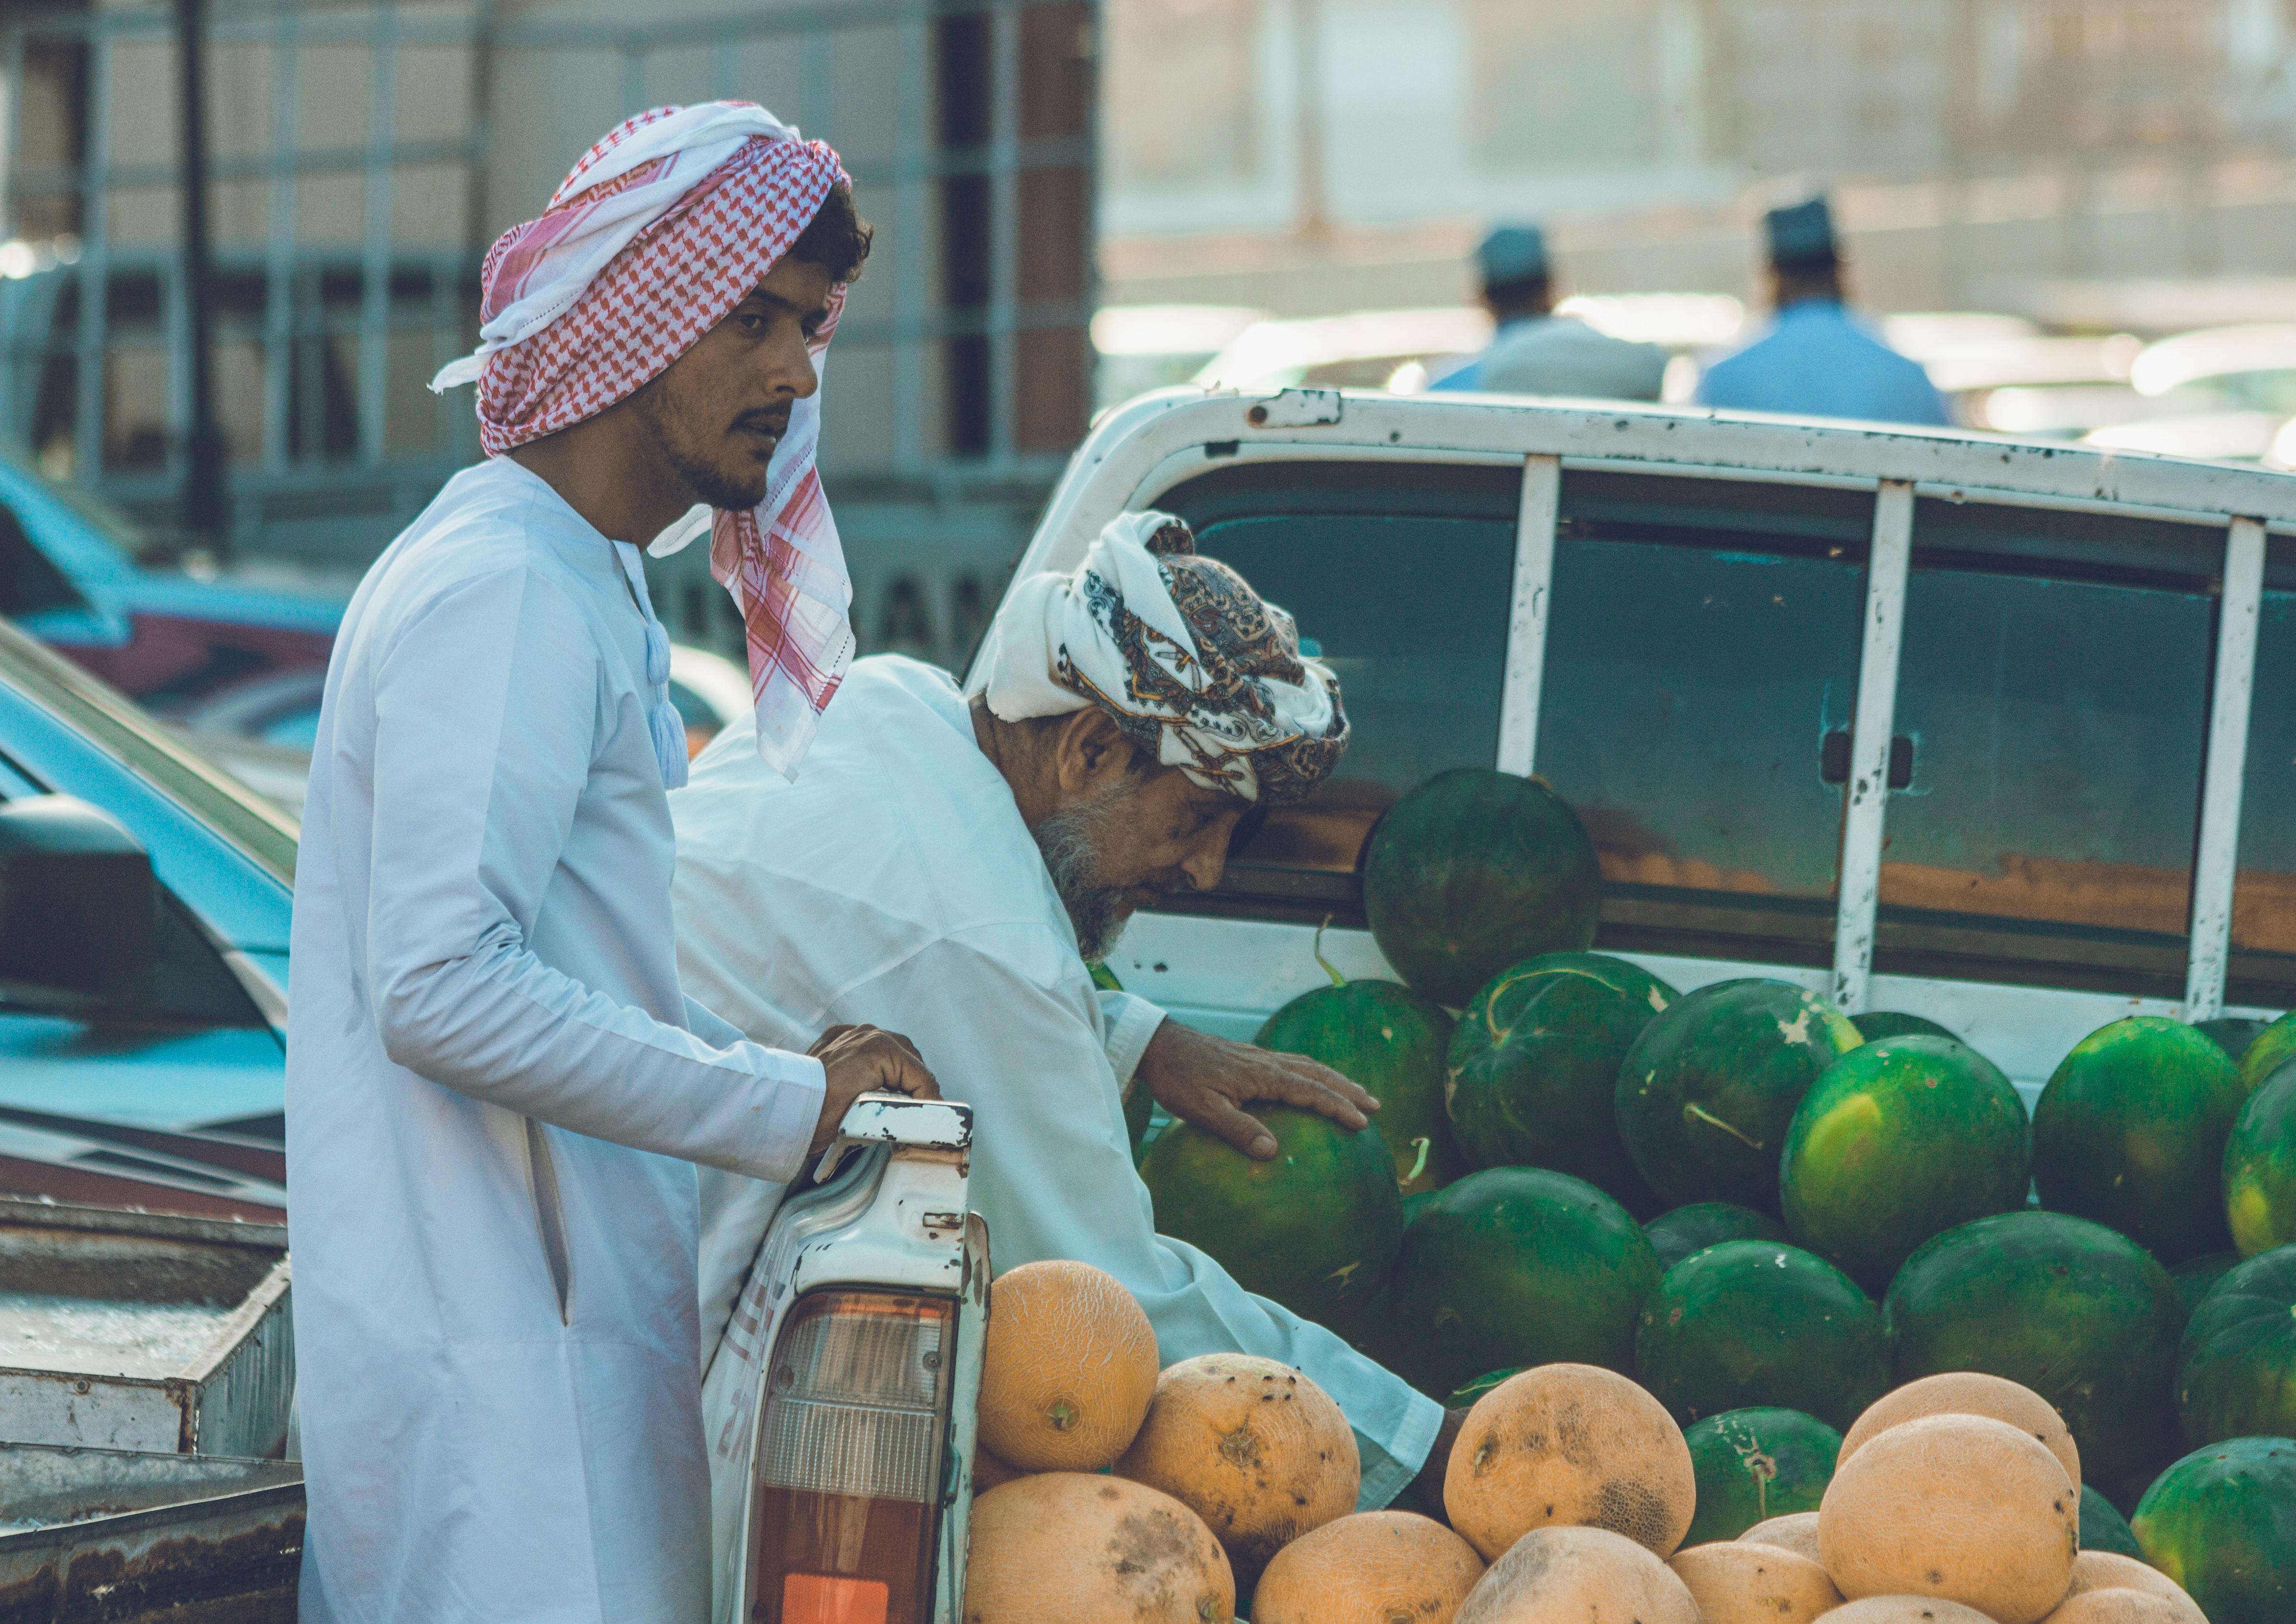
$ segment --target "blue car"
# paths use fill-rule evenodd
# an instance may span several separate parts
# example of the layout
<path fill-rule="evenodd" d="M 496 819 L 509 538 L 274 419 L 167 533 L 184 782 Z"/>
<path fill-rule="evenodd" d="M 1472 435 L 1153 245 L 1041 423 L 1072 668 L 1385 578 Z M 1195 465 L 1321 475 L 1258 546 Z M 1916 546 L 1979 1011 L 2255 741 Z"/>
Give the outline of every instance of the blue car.
<path fill-rule="evenodd" d="M 296 826 L 283 813 L 199 759 L 108 685 L 12 627 L 0 622 L 0 1192 L 275 1221 L 283 1210 L 283 1080 L 285 995 Z"/>

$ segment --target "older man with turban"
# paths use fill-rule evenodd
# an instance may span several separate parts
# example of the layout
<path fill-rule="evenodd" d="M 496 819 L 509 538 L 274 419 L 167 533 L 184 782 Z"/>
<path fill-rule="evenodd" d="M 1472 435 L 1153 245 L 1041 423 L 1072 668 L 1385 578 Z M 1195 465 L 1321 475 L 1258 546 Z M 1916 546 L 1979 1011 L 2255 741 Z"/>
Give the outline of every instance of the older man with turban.
<path fill-rule="evenodd" d="M 309 1510 L 300 1602 L 304 1621 L 697 1621 L 709 1607 L 708 1473 L 700 1414 L 695 1161 L 761 1179 L 787 1179 L 867 1087 L 931 1091 L 932 1079 L 905 1041 L 869 1029 L 836 1030 L 782 1049 L 755 1044 L 684 996 L 674 956 L 668 787 L 685 782 L 686 759 L 636 545 L 710 529 L 713 568 L 746 619 L 759 719 L 742 744 L 778 775 L 794 775 L 851 652 L 845 570 L 813 468 L 819 357 L 868 242 L 836 155 L 743 103 L 644 113 L 609 134 L 577 166 L 541 217 L 505 234 L 485 261 L 480 350 L 439 381 L 476 381 L 485 463 L 457 475 L 372 569 L 347 612 L 328 676 L 296 878 L 287 1109 L 299 1415 Z"/>
<path fill-rule="evenodd" d="M 1223 564 L 1195 554 L 1185 523 L 1149 512 L 1111 522 L 1075 571 L 1021 580 L 994 622 L 970 695 L 936 668 L 888 655 L 857 662 L 800 782 L 783 783 L 735 743 L 713 742 L 673 803 L 680 970 L 689 986 L 750 1035 L 770 1042 L 831 1021 L 874 1021 L 909 1033 L 931 1058 L 942 1089 L 976 1111 L 971 1200 L 988 1220 L 998 1270 L 1043 1258 L 1080 1259 L 1115 1275 L 1146 1309 L 1165 1364 L 1211 1351 L 1248 1351 L 1301 1367 L 1335 1398 L 1357 1431 L 1365 1506 L 1383 1505 L 1431 1464 L 1444 1412 L 1329 1332 L 1244 1291 L 1208 1255 L 1155 1233 L 1150 1199 L 1129 1159 L 1123 1095 L 1213 1050 L 1211 1070 L 1263 1074 L 1241 1093 L 1305 1102 L 1322 1069 L 1190 1031 L 1138 997 L 1096 989 L 1085 961 L 1105 952 L 1133 911 L 1167 893 L 1216 885 L 1236 821 L 1251 805 L 1299 800 L 1338 761 L 1349 737 L 1339 687 L 1330 670 L 1300 654 L 1292 621 Z M 701 1285 L 705 1341 L 722 1333 L 705 1390 L 716 1475 L 738 1505 L 738 1433 L 714 1425 L 754 1390 L 758 1353 L 735 1304 L 771 1283 L 749 1277 L 776 1193 L 706 1175 Z M 734 1537 L 720 1505 L 719 1558 Z M 821 915 L 841 922 L 834 932 L 805 927 Z"/>

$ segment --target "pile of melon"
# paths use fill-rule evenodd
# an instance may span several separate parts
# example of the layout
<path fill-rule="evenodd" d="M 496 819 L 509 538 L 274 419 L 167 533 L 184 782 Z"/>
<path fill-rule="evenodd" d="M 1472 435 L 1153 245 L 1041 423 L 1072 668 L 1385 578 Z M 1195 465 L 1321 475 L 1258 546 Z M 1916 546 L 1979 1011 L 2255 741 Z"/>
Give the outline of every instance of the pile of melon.
<path fill-rule="evenodd" d="M 1681 991 L 1626 959 L 1590 951 L 1601 886 L 1592 845 L 1569 808 L 1535 780 L 1453 771 L 1405 795 L 1372 835 L 1363 869 L 1371 931 L 1404 981 L 1341 980 L 1296 998 L 1267 1021 L 1259 1041 L 1332 1064 L 1380 1097 L 1376 1127 L 1353 1136 L 1302 1111 L 1266 1111 L 1282 1152 L 1256 1163 L 1186 1126 L 1170 1126 L 1141 1155 L 1160 1229 L 1202 1247 L 1248 1287 L 1328 1326 L 1439 1401 L 1468 1403 L 1513 1370 L 1562 1361 L 1633 1377 L 1704 1448 L 1736 1448 L 1701 1429 L 1756 1431 L 1761 1454 L 1824 1461 L 1860 1414 L 1891 1390 L 1947 1371 L 1981 1371 L 2033 1389 L 2061 1413 L 2088 1463 L 2097 1516 L 2133 1515 L 2150 1561 L 2185 1576 L 2217 1624 L 2296 1624 L 2296 1023 L 2120 1019 L 2067 1054 L 2030 1111 L 1998 1067 L 1933 1021 L 1880 1011 L 1849 1018 L 1801 984 L 1749 977 Z"/>

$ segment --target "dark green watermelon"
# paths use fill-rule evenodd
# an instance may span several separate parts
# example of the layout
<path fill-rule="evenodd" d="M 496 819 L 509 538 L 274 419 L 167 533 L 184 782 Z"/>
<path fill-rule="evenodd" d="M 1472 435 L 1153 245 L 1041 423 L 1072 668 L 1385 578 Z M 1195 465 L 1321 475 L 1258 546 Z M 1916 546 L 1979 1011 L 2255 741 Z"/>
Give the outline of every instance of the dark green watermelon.
<path fill-rule="evenodd" d="M 1833 1265 L 1792 1244 L 1751 1240 L 1723 1243 L 1701 1251 L 1668 1270 L 1642 1308 L 1636 1341 L 1636 1378 L 1685 1424 L 1727 1411 L 1754 1407 L 1791 1408 L 1816 1416 L 1840 1431 L 1890 1386 L 1890 1353 L 1881 1312 L 1854 1282 Z"/>
<path fill-rule="evenodd" d="M 1644 1227 L 1664 1268 L 1670 1268 L 1696 1251 L 1726 1241 L 1750 1239 L 1784 1242 L 1791 1239 L 1784 1225 L 1775 1217 L 1729 1202 L 1710 1202 L 1675 1208 L 1646 1221 Z"/>
<path fill-rule="evenodd" d="M 2289 1012 L 2269 1024 L 2252 1038 L 2239 1058 L 2242 1081 L 2246 1091 L 2252 1092 L 2284 1062 L 2296 1058 L 2296 1011 Z"/>
<path fill-rule="evenodd" d="M 2253 1018 L 2220 1016 L 2194 1023 L 2195 1028 L 2218 1045 L 2236 1064 L 2242 1062 L 2257 1038 L 2267 1029 L 2269 1022 Z"/>
<path fill-rule="evenodd" d="M 1447 1408 L 1472 1408 L 1481 1398 L 1513 1376 L 1521 1373 L 1521 1367 L 1512 1367 L 1486 1374 L 1463 1384 L 1453 1391 L 1445 1401 Z"/>
<path fill-rule="evenodd" d="M 2215 1284 L 2242 1260 L 2237 1252 L 2227 1251 L 2205 1254 L 2188 1260 L 2170 1271 L 2187 1322 Z"/>
<path fill-rule="evenodd" d="M 1585 1363 L 1631 1374 L 1636 1313 L 1661 1272 L 1648 1242 L 1626 1209 L 1591 1184 L 1549 1170 L 1508 1168 L 1473 1172 L 1431 1196 L 1406 1230 L 1390 1289 L 1392 1312 L 1417 1349 L 1404 1370 L 1422 1390 L 1439 1398 L 1486 1372 L 1554 1362 Z"/>
<path fill-rule="evenodd" d="M 1684 1431 L 1695 1476 L 1694 1518 L 1683 1541 L 1684 1546 L 1735 1539 L 1747 1530 L 1770 1518 L 1817 1510 L 1836 1464 L 1842 1439 L 1841 1433 L 1808 1414 L 1787 1408 L 1751 1407 L 1729 1411 L 1696 1422 Z"/>
<path fill-rule="evenodd" d="M 1368 979 L 1316 988 L 1290 1001 L 1268 1018 L 1253 1038 L 1263 1048 L 1306 1056 L 1340 1071 L 1381 1101 L 1376 1123 L 1393 1152 L 1398 1183 L 1406 1194 L 1439 1188 L 1463 1170 L 1444 1111 L 1445 1059 L 1453 1023 L 1443 1009 L 1398 982 Z"/>
<path fill-rule="evenodd" d="M 2296 1243 L 2252 1257 L 2224 1275 L 2188 1321 L 2180 1346 L 2176 1392 L 2179 1421 L 2186 1444 L 2198 1448 L 2232 1437 L 2269 1435 L 2296 1437 Z"/>
<path fill-rule="evenodd" d="M 1934 1236 L 1907 1259 L 1888 1290 L 1882 1310 L 1894 1343 L 1894 1377 L 1900 1383 L 1946 1372 L 1975 1370 L 2018 1382 L 2038 1392 L 2062 1413 L 2080 1452 L 2085 1479 L 2108 1483 L 2147 1464 L 2170 1438 L 2171 1397 L 2181 1312 L 2169 1275 L 2150 1254 L 2123 1235 L 2085 1219 L 2057 1212 L 2026 1211 L 1981 1218 Z"/>
<path fill-rule="evenodd" d="M 2032 1119 L 2034 1181 L 2045 1206 L 2118 1228 L 2168 1264 L 2226 1247 L 2231 1243 L 2218 1184 L 2228 1135 L 2244 1096 L 2238 1069 L 2215 1042 L 2188 1025 L 2167 1017 L 2138 1016 L 2115 1021 L 2083 1039 L 2061 1062 L 2038 1099 Z"/>
<path fill-rule="evenodd" d="M 2296 1242 L 2296 1064 L 2276 1069 L 2243 1103 L 2226 1141 L 2221 1171 L 2225 1213 L 2234 1246 L 2243 1256 L 2254 1256 Z"/>
<path fill-rule="evenodd" d="M 1638 1214 L 1655 1210 L 1650 1192 L 1620 1142 L 1613 1103 L 1620 1062 L 1645 1024 L 1677 996 L 1673 988 L 1627 961 L 1595 953 L 1547 954 L 1514 965 L 1474 995 L 1449 1041 L 1447 1093 L 1448 1117 L 1464 1157 L 1472 1166 L 1538 1166 L 1572 1174 L 1596 1184 Z"/>
<path fill-rule="evenodd" d="M 1285 1107 L 1262 1107 L 1257 1112 L 1278 1142 L 1278 1154 L 1268 1161 L 1257 1161 L 1185 1122 L 1174 1122 L 1150 1147 L 1139 1171 L 1151 1193 L 1158 1232 L 1189 1243 L 1218 1260 L 1240 1284 L 1320 1324 L 1345 1325 L 1351 1311 L 1377 1298 L 1395 1259 L 1403 1225 L 1402 1204 L 1388 1146 L 1375 1126 L 1351 1134 L 1318 1114 Z"/>
<path fill-rule="evenodd" d="M 2082 1551 L 2103 1551 L 2144 1560 L 2143 1550 L 2125 1518 L 2095 1487 L 2085 1483 L 2081 1489 L 2079 1546 Z"/>
<path fill-rule="evenodd" d="M 1779 1211 L 1778 1177 L 1782 1147 L 1795 1108 L 1825 1068 L 1865 1041 L 1851 1022 L 1815 995 L 1789 982 L 1744 978 L 1702 988 L 1681 997 L 1652 1019 L 1628 1053 L 1616 1082 L 1616 1112 L 1620 1136 L 1634 1163 L 1660 1198 L 1673 1205 L 1725 1200 L 1769 1213 Z"/>
<path fill-rule="evenodd" d="M 1796 1241 L 1837 1263 L 1868 1289 L 1879 1293 L 1913 1250 L 1932 1235 L 1974 1218 L 2021 1209 L 2030 1177 L 2026 1111 L 2013 1086 L 1990 1062 L 1955 1038 L 1915 1035 L 1879 1039 L 1851 1051 L 1826 1070 L 1800 1104 L 1788 1131 L 1779 1177 L 1784 1218 Z"/>
<path fill-rule="evenodd" d="M 1155 1111 L 1155 1102 L 1146 1083 L 1136 1078 L 1126 1088 L 1124 1095 L 1124 1117 L 1131 1155 L 1136 1168 L 1144 1159 L 1147 1146 L 1146 1134 Z"/>
<path fill-rule="evenodd" d="M 1926 1036 L 1959 1040 L 1957 1035 L 1940 1024 L 1925 1017 L 1902 1012 L 1874 1011 L 1858 1013 L 1850 1019 L 1867 1044 L 1889 1038 L 1908 1036 Z"/>
<path fill-rule="evenodd" d="M 1406 793 L 1384 815 L 1366 842 L 1363 864 L 1363 902 L 1372 934 L 1387 959 L 1413 988 L 1448 1007 L 1459 1007 L 1508 965 L 1549 952 L 1586 949 L 1595 939 L 1602 886 L 1595 847 L 1573 811 L 1538 780 L 1484 768 L 1455 768 L 1437 775 Z"/>
<path fill-rule="evenodd" d="M 2296 1618 L 2296 1441 L 2284 1437 L 2251 1437 L 2210 1445 L 2175 1462 L 2145 1492 L 2130 1522 L 2146 1561 L 2182 1586 L 2211 1624 L 2288 1624 Z"/>

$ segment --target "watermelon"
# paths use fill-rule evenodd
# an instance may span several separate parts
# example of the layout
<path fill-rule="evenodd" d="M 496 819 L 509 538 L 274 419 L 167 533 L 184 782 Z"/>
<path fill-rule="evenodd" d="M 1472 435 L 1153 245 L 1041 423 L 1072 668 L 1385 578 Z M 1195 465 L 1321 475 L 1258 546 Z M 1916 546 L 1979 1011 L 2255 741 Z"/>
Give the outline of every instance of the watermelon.
<path fill-rule="evenodd" d="M 2241 1062 L 2255 1039 L 2267 1029 L 2269 1022 L 2251 1018 L 2220 1016 L 2194 1023 L 2195 1028 L 2218 1045 L 2236 1064 Z"/>
<path fill-rule="evenodd" d="M 2244 1097 L 2238 1067 L 2205 1034 L 2168 1017 L 2139 1016 L 2115 1021 L 2081 1040 L 2057 1067 L 2035 1107 L 2032 1122 L 2034 1179 L 2044 1206 L 2110 1225 L 2171 1264 L 2230 1244 L 2218 1182 L 2228 1137 Z"/>
<path fill-rule="evenodd" d="M 1790 1238 L 1784 1226 L 1774 1217 L 1728 1202 L 1713 1202 L 1675 1208 L 1647 1221 L 1644 1226 L 1664 1268 L 1669 1268 L 1694 1252 L 1725 1241 L 1748 1239 L 1784 1242 Z"/>
<path fill-rule="evenodd" d="M 2170 1271 L 2187 1322 L 2216 1284 L 2242 1260 L 2238 1253 L 2227 1251 L 2205 1254 L 2188 1260 Z"/>
<path fill-rule="evenodd" d="M 2095 1487 L 2084 1483 L 2081 1489 L 2079 1536 L 2079 1548 L 2084 1551 L 2105 1551 L 2143 1561 L 2143 1551 L 2126 1519 Z"/>
<path fill-rule="evenodd" d="M 1982 1055 L 1952 1038 L 1917 1035 L 1878 1039 L 1849 1052 L 1826 1070 L 1798 1107 L 1787 1134 L 1779 1177 L 1785 1222 L 1798 1243 L 1833 1260 L 1873 1292 L 1882 1292 L 1907 1256 L 1930 1236 L 1974 1218 L 2021 1209 L 2030 1177 L 2026 1109 L 2011 1082 Z"/>
<path fill-rule="evenodd" d="M 1852 1017 L 1852 1022 L 1866 1042 L 1871 1043 L 1889 1038 L 1908 1036 L 1924 1036 L 1959 1040 L 1955 1033 L 1938 1022 L 1918 1015 L 1901 1012 L 1874 1011 L 1862 1013 Z"/>
<path fill-rule="evenodd" d="M 1644 1305 L 1635 1341 L 1636 1378 L 1685 1424 L 1751 1405 L 1802 1410 L 1838 1430 L 1846 1428 L 1890 1386 L 1890 1355 L 1882 1315 L 1869 1298 L 1840 1269 L 1806 1251 L 1780 1243 L 1744 1240 L 1709 1247 L 1671 1267 Z"/>
<path fill-rule="evenodd" d="M 1803 1095 L 1833 1061 L 1864 1043 L 1855 1026 L 1815 995 L 1789 982 L 1745 978 L 1702 988 L 1675 1001 L 1650 1021 L 1622 1062 L 1615 1099 L 1620 1133 L 1635 1164 L 1659 1195 L 1672 1205 L 1722 1200 L 1776 1214 L 1780 1154 L 1790 1121 Z"/>
<path fill-rule="evenodd" d="M 2140 1246 L 2099 1224 L 2059 1212 L 2025 1211 L 1980 1218 L 1932 1237 L 1908 1259 L 1889 1287 L 1882 1310 L 1894 1346 L 1894 1375 L 1899 1383 L 1950 1371 L 1979 1371 L 2023 1383 L 2057 1407 L 2073 1434 L 2087 1478 L 2108 1483 L 2145 1465 L 2166 1443 L 2181 1312 L 2168 1271 Z"/>
<path fill-rule="evenodd" d="M 2275 1070 L 2242 1104 L 2225 1147 L 2221 1173 L 2225 1211 L 2233 1244 L 2243 1256 L 2251 1256 L 2296 1242 L 2296 1064 Z"/>
<path fill-rule="evenodd" d="M 2239 1058 L 2242 1082 L 2247 1091 L 2252 1092 L 2284 1062 L 2296 1057 L 2296 1011 L 2291 1011 L 2270 1023 L 2252 1039 Z"/>
<path fill-rule="evenodd" d="M 1513 1376 L 1521 1373 L 1521 1366 L 1488 1373 L 1456 1388 L 1445 1402 L 1447 1408 L 1471 1408 L 1486 1394 Z"/>
<path fill-rule="evenodd" d="M 1124 1090 L 1123 1113 L 1132 1159 L 1136 1168 L 1144 1157 L 1148 1144 L 1147 1131 L 1155 1112 L 1155 1103 L 1146 1084 L 1136 1078 Z"/>
<path fill-rule="evenodd" d="M 1748 1529 L 1773 1517 L 1817 1510 L 1833 1472 L 1842 1434 L 1810 1415 L 1787 1408 L 1751 1407 L 1733 1410 L 1699 1421 L 1684 1431 L 1695 1476 L 1695 1515 L 1683 1542 L 1685 1546 L 1735 1539 Z"/>
<path fill-rule="evenodd" d="M 1407 1229 L 1390 1288 L 1392 1312 L 1416 1349 L 1403 1372 L 1430 1395 L 1447 1395 L 1482 1373 L 1552 1362 L 1587 1363 L 1631 1374 L 1636 1313 L 1661 1275 L 1651 1245 L 1625 1208 L 1591 1184 L 1552 1170 L 1507 1168 L 1472 1172 L 1432 1196 Z"/>
<path fill-rule="evenodd" d="M 1613 1101 L 1620 1062 L 1644 1026 L 1678 996 L 1673 988 L 1627 961 L 1594 953 L 1548 954 L 1514 965 L 1475 994 L 1451 1038 L 1447 1060 L 1447 1109 L 1461 1150 L 1474 1167 L 1534 1165 L 1572 1174 L 1597 1185 L 1637 1213 L 1652 1212 L 1657 1205 L 1619 1139 Z"/>
<path fill-rule="evenodd" d="M 2210 1445 L 2177 1460 L 2147 1489 L 2130 1522 L 2146 1561 L 2184 1587 L 2211 1624 L 2286 1624 L 2296 1618 L 2296 1441 L 2284 1437 L 2251 1437 Z"/>
<path fill-rule="evenodd" d="M 2272 1434 L 2296 1438 L 2296 1243 L 2257 1255 L 2226 1274 L 2189 1319 L 2180 1346 L 2176 1394 L 2179 1421 L 2186 1444 L 2195 1448 L 2229 1438 Z"/>
<path fill-rule="evenodd" d="M 1445 1055 L 1454 1023 L 1440 1007 L 1395 981 L 1365 980 L 1316 988 L 1285 1004 L 1261 1026 L 1253 1041 L 1263 1048 L 1306 1056 L 1341 1072 L 1380 1101 L 1377 1124 L 1393 1153 L 1398 1181 L 1406 1194 L 1439 1188 L 1462 1171 L 1443 1108 Z"/>
<path fill-rule="evenodd" d="M 1538 780 L 1483 768 L 1456 768 L 1437 775 L 1404 794 L 1384 815 L 1365 845 L 1362 885 L 1366 920 L 1380 949 L 1412 987 L 1447 1007 L 1458 1007 L 1507 966 L 1546 953 L 1586 949 L 1594 940 L 1600 906 L 1600 874 L 1594 844 L 1573 811 Z"/>
<path fill-rule="evenodd" d="M 1272 1161 L 1256 1161 L 1193 1126 L 1177 1121 L 1154 1140 L 1139 1171 L 1151 1193 L 1158 1232 L 1192 1243 L 1218 1261 L 1240 1284 L 1320 1324 L 1341 1325 L 1378 1295 L 1397 1255 L 1402 1227 L 1402 1207 L 1389 1148 L 1376 1126 L 1351 1133 L 1320 1115 L 1286 1107 L 1265 1107 L 1258 1113 L 1280 1146 Z"/>

